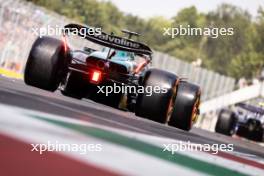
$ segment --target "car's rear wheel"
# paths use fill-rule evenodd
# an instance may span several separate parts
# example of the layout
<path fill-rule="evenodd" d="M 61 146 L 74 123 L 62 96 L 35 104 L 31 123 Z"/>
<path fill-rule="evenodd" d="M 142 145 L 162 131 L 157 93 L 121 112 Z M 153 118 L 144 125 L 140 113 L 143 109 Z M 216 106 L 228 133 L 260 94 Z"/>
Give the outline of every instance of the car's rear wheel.
<path fill-rule="evenodd" d="M 51 91 L 55 91 L 58 87 L 63 75 L 66 65 L 66 55 L 63 44 L 60 40 L 54 38 L 48 37 L 37 38 L 30 51 L 28 59 L 26 64 L 24 78 L 25 83 L 32 86 Z"/>
<path fill-rule="evenodd" d="M 248 137 L 251 141 L 252 140 L 259 142 L 263 142 L 264 140 L 263 141 L 264 137 L 264 133 L 263 129 L 259 129 L 259 130 L 254 131 L 249 134 Z"/>
<path fill-rule="evenodd" d="M 151 69 L 146 72 L 142 82 L 142 85 L 145 89 L 144 93 L 139 93 L 137 98 L 135 110 L 135 114 L 142 117 L 147 118 L 154 121 L 162 123 L 166 123 L 170 116 L 173 108 L 173 102 L 175 98 L 177 85 L 179 81 L 178 77 L 175 75 L 171 73 L 164 71 L 156 69 Z M 158 87 L 161 89 L 161 92 L 157 91 L 147 92 L 146 90 L 151 88 L 149 88 L 150 86 L 153 90 Z"/>
<path fill-rule="evenodd" d="M 245 136 L 250 139 L 255 141 L 262 142 L 263 138 L 263 129 L 262 124 L 260 120 L 253 119 L 249 119 L 246 124 L 246 125 L 248 129 L 248 130 Z"/>
<path fill-rule="evenodd" d="M 168 124 L 177 128 L 188 131 L 190 130 L 193 124 L 197 119 L 199 114 L 200 97 L 201 91 L 200 93 L 200 88 L 196 85 L 187 82 L 181 81 L 178 86 L 177 93 L 176 97 L 172 114 Z"/>
<path fill-rule="evenodd" d="M 234 133 L 234 129 L 236 124 L 237 119 L 235 115 L 232 111 L 226 109 L 222 109 L 219 114 L 217 122 L 215 127 L 215 131 L 218 133 L 219 133 L 230 136 Z"/>

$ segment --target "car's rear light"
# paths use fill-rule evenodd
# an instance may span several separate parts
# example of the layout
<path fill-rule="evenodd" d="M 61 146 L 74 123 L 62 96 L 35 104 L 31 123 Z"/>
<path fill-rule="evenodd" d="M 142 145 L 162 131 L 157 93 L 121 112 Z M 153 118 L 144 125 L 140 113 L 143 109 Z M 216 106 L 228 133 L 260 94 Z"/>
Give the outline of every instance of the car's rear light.
<path fill-rule="evenodd" d="M 95 83 L 99 83 L 101 79 L 102 75 L 103 74 L 99 71 L 93 71 L 91 77 L 91 82 Z"/>

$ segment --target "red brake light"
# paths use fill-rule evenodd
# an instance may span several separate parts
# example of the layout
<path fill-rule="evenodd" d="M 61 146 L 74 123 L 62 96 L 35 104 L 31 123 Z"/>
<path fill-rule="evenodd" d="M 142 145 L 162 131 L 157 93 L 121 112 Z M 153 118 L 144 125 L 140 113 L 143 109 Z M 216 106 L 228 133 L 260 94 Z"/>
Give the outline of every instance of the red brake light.
<path fill-rule="evenodd" d="M 97 83 L 100 81 L 101 77 L 101 72 L 99 71 L 93 71 L 92 74 L 91 81 Z"/>

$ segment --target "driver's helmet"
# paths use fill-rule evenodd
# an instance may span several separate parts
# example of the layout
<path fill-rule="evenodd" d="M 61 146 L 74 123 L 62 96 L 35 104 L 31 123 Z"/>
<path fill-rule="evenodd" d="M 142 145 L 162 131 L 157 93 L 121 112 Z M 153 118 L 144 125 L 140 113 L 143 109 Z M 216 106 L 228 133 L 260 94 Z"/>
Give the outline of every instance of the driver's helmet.
<path fill-rule="evenodd" d="M 111 58 L 112 60 L 127 61 L 133 61 L 135 57 L 133 53 L 125 51 L 117 50 L 112 50 L 115 51 L 115 55 Z M 111 48 L 103 48 L 103 50 L 101 51 L 105 52 L 109 52 L 109 49 Z"/>

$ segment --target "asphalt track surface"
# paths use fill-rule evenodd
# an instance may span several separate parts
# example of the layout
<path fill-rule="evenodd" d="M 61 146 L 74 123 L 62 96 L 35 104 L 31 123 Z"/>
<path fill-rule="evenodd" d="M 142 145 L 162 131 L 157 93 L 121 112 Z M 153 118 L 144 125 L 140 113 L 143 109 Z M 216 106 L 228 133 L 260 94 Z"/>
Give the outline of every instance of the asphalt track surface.
<path fill-rule="evenodd" d="M 234 144 L 234 151 L 240 155 L 242 155 L 264 159 L 264 148 L 256 143 L 246 140 L 237 139 L 196 128 L 194 128 L 189 132 L 183 131 L 172 127 L 135 116 L 133 113 L 123 111 L 106 106 L 86 99 L 78 100 L 64 96 L 58 91 L 54 93 L 25 85 L 23 81 L 7 78 L 0 75 L 0 103 L 28 109 L 51 113 L 52 114 L 59 115 L 71 118 L 84 120 L 93 123 L 121 129 L 143 133 L 155 136 L 166 137 L 178 140 L 191 142 L 201 144 L 230 144 L 230 143 Z"/>

